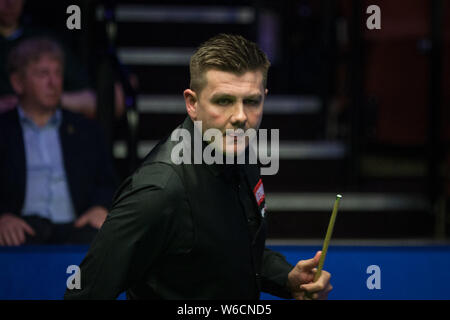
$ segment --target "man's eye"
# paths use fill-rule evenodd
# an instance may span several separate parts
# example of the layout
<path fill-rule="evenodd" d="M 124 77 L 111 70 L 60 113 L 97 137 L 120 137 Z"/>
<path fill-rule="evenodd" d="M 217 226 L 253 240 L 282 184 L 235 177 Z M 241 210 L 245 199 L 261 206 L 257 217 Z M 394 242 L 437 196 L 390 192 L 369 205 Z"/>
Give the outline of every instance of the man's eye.
<path fill-rule="evenodd" d="M 223 106 L 224 106 L 228 105 L 232 103 L 232 100 L 230 99 L 219 99 L 218 101 L 217 99 L 217 104 Z"/>
<path fill-rule="evenodd" d="M 47 76 L 48 72 L 44 71 L 39 71 L 35 72 L 35 75 L 42 78 L 43 77 Z"/>
<path fill-rule="evenodd" d="M 248 105 L 251 105 L 255 106 L 259 105 L 260 101 L 258 100 L 248 99 L 250 100 L 245 100 L 244 103 Z"/>

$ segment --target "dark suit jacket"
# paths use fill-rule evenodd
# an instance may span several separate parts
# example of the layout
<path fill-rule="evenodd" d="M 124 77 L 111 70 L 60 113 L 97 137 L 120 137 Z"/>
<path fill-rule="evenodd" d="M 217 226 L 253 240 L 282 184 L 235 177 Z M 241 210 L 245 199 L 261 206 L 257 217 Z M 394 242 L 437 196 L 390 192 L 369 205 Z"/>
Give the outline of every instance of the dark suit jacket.
<path fill-rule="evenodd" d="M 62 109 L 62 121 L 59 131 L 66 175 L 71 196 L 75 211 L 78 217 L 92 206 L 99 205 L 109 209 L 116 185 L 116 178 L 111 157 L 108 152 L 100 127 L 93 121 L 87 119 L 80 115 Z M 0 115 L 0 214 L 8 212 L 20 215 L 24 203 L 26 187 L 26 168 L 25 149 L 22 131 L 17 108 Z"/>

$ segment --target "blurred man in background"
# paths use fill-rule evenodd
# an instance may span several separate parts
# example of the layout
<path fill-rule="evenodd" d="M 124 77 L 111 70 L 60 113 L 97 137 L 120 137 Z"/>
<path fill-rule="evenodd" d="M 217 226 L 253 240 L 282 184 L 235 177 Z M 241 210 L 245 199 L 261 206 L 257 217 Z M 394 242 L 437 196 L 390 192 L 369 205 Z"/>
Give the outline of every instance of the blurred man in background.
<path fill-rule="evenodd" d="M 30 37 L 40 36 L 44 35 L 56 39 L 57 36 L 48 30 L 34 26 L 22 25 L 19 21 L 23 11 L 24 0 L 0 0 L 0 101 L 0 112 L 14 108 L 18 101 L 18 99 L 9 81 L 9 76 L 6 70 L 6 61 L 10 51 L 15 46 L 21 41 Z M 65 90 L 61 97 L 61 102 L 63 106 L 69 110 L 82 113 L 89 116 L 95 115 L 96 103 L 96 98 L 95 93 L 90 84 L 88 75 L 85 69 L 69 50 L 65 49 L 66 62 L 65 67 L 66 71 L 64 80 Z"/>
<path fill-rule="evenodd" d="M 87 69 L 64 43 L 63 38 L 58 34 L 50 30 L 40 26 L 25 24 L 21 23 L 20 19 L 23 12 L 24 0 L 0 0 L 0 113 L 14 108 L 18 102 L 18 98 L 15 93 L 9 80 L 9 76 L 6 67 L 6 61 L 10 51 L 15 46 L 23 40 L 31 37 L 42 36 L 48 37 L 55 41 L 57 41 L 64 51 L 65 59 L 64 70 L 64 90 L 61 96 L 61 106 L 69 111 L 80 113 L 90 118 L 94 118 L 97 113 L 97 100 L 96 93 L 91 82 Z M 115 114 L 117 118 L 123 114 L 125 106 L 123 89 L 120 83 L 116 82 L 114 87 L 115 97 Z"/>
<path fill-rule="evenodd" d="M 103 140 L 100 128 L 96 123 L 72 112 L 60 108 L 63 94 L 64 54 L 60 46 L 55 42 L 46 38 L 31 38 L 23 41 L 11 51 L 8 61 L 8 69 L 11 83 L 18 97 L 18 106 L 0 116 L 0 206 L 0 245 L 16 245 L 32 243 L 90 243 L 106 217 L 109 204 L 115 188 L 115 176 L 112 163 Z"/>

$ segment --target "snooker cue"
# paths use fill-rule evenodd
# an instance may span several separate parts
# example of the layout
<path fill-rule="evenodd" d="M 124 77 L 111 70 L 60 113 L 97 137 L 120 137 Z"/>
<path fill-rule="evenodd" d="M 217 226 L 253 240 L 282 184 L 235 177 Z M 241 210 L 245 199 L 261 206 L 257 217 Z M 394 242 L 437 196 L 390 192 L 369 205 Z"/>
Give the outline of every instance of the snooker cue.
<path fill-rule="evenodd" d="M 343 195 L 337 194 L 332 213 L 329 223 L 325 239 L 323 244 L 322 253 L 319 262 L 318 268 L 316 273 L 314 277 L 314 282 L 318 280 L 321 274 L 323 267 L 328 247 L 332 234 L 338 210 L 339 202 Z"/>

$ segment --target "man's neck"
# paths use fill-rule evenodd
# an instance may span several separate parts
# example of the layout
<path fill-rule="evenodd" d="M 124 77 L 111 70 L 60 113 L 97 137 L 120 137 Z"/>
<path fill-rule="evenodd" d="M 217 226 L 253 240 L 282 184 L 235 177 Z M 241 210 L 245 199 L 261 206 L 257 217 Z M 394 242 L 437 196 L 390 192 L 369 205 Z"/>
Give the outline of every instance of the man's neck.
<path fill-rule="evenodd" d="M 48 122 L 55 112 L 57 108 L 47 110 L 39 108 L 31 107 L 26 105 L 22 105 L 22 109 L 26 115 L 28 117 L 39 127 L 44 127 Z"/>
<path fill-rule="evenodd" d="M 0 25 L 0 33 L 3 37 L 7 38 L 13 34 L 18 28 L 20 26 L 17 24 L 13 24 L 15 25 L 7 26 Z"/>

